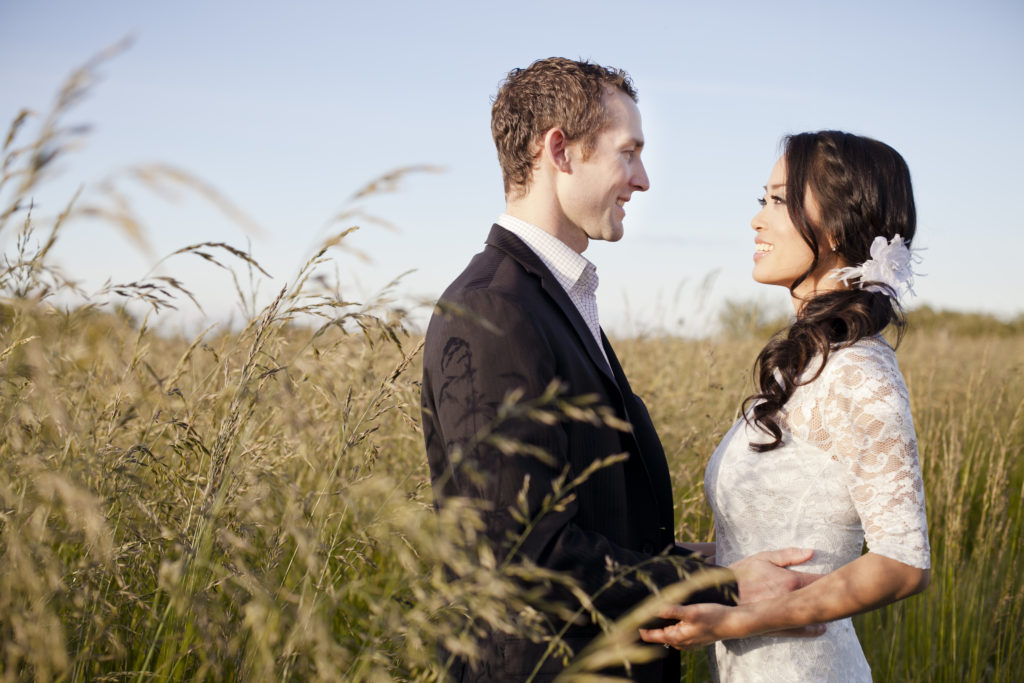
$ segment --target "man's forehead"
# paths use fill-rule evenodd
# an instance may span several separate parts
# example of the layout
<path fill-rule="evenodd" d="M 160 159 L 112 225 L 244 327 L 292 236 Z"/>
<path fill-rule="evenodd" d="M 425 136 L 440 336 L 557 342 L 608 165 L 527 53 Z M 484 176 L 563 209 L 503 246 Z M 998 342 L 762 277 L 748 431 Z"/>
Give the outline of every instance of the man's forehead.
<path fill-rule="evenodd" d="M 602 105 L 606 112 L 613 110 L 617 110 L 622 112 L 635 111 L 639 116 L 639 108 L 636 102 L 625 92 L 619 89 L 605 86 L 603 94 L 601 99 Z"/>
<path fill-rule="evenodd" d="M 628 95 L 620 92 L 621 98 L 611 97 L 607 95 L 603 103 L 605 108 L 605 121 L 600 134 L 614 137 L 616 142 L 632 142 L 635 146 L 642 147 L 644 142 L 641 120 L 638 106 Z"/>

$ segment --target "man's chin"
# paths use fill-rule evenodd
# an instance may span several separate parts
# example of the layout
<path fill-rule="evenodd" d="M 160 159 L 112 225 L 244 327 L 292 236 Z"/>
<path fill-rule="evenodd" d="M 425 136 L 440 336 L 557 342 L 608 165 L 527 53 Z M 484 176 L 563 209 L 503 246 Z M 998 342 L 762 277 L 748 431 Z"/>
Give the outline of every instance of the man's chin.
<path fill-rule="evenodd" d="M 605 242 L 617 242 L 623 238 L 624 234 L 624 229 L 620 226 L 613 225 L 609 226 L 605 225 L 598 229 L 587 231 L 588 243 L 596 241 Z"/>
<path fill-rule="evenodd" d="M 605 228 L 601 233 L 600 240 L 608 242 L 617 242 L 623 238 L 624 234 L 624 228 L 620 225 L 613 225 Z"/>

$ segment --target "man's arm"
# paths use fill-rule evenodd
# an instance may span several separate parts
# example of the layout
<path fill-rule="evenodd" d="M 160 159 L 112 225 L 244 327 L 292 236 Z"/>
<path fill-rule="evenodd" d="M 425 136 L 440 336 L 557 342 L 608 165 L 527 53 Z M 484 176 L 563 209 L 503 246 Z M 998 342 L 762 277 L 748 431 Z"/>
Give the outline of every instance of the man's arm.
<path fill-rule="evenodd" d="M 698 554 L 709 562 L 714 562 L 716 551 L 716 544 L 705 542 L 676 542 L 676 546 L 686 551 Z"/>

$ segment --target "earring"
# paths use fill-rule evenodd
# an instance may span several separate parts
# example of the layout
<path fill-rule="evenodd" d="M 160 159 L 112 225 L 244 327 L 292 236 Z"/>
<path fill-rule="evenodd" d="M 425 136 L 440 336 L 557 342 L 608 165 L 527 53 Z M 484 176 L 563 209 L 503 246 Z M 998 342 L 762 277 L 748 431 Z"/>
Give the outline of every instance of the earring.
<path fill-rule="evenodd" d="M 835 253 L 837 251 L 837 247 L 836 245 L 832 245 L 831 248 L 831 252 Z"/>

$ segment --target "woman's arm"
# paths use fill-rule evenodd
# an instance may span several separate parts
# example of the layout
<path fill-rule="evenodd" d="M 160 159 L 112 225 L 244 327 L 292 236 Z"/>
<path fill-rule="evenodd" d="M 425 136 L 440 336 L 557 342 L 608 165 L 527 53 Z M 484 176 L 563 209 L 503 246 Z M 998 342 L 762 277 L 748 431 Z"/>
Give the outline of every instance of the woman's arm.
<path fill-rule="evenodd" d="M 713 641 L 780 631 L 844 618 L 889 604 L 925 589 L 929 580 L 929 549 L 923 490 L 908 393 L 890 348 L 878 342 L 836 351 L 818 381 L 825 394 L 818 403 L 824 440 L 819 447 L 830 452 L 843 467 L 851 501 L 860 518 L 870 552 L 790 594 L 743 600 L 743 568 L 733 565 L 740 583 L 740 606 L 725 610 L 707 605 L 667 608 L 661 617 L 680 620 L 675 626 L 641 632 L 644 639 L 684 648 L 699 646 Z"/>
<path fill-rule="evenodd" d="M 729 608 L 713 605 L 671 606 L 660 614 L 661 618 L 677 619 L 679 623 L 662 629 L 642 630 L 641 635 L 644 641 L 666 644 L 681 649 L 695 648 L 718 640 L 730 639 L 789 629 L 844 618 L 886 605 L 922 591 L 929 583 L 929 570 L 917 568 L 878 554 L 867 553 L 856 560 L 798 590 L 779 597 Z"/>

